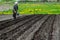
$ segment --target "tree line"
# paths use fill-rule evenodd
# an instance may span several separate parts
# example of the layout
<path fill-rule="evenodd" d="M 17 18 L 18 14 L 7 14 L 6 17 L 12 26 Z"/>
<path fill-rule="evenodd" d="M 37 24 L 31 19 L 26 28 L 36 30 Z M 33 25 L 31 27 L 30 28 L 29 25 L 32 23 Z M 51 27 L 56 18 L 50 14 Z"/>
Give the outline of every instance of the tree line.
<path fill-rule="evenodd" d="M 53 2 L 54 1 L 59 2 L 60 0 L 1 0 L 4 1 L 8 1 L 6 2 L 11 1 L 35 1 L 46 2 Z"/>

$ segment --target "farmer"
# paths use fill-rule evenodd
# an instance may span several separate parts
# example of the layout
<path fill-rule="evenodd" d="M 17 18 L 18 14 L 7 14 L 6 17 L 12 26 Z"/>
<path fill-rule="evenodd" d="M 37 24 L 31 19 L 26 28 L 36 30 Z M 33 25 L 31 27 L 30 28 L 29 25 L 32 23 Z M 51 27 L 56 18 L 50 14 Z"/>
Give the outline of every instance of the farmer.
<path fill-rule="evenodd" d="M 18 2 L 15 2 L 15 4 L 13 8 L 13 18 L 16 19 L 16 15 L 18 10 Z"/>

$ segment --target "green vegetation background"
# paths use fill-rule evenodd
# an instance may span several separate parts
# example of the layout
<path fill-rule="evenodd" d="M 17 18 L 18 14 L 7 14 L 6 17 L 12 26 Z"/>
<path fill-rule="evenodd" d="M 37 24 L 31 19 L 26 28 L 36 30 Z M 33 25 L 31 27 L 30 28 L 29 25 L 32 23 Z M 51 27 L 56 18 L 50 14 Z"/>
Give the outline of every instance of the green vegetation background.
<path fill-rule="evenodd" d="M 50 3 L 52 2 L 49 3 L 45 2 L 46 3 L 41 2 L 43 3 L 39 3 L 27 2 L 25 3 L 21 2 L 17 5 L 19 6 L 18 13 L 20 13 L 20 15 L 24 15 L 35 14 L 60 14 L 60 3 L 54 2 Z M 12 9 L 8 9 L 10 10 L 5 11 L 7 10 L 1 11 L 0 10 L 0 14 L 13 14 Z M 13 7 L 14 3 L 13 3 L 9 5 L 13 6 L 11 7 Z M 1 3 L 0 2 L 0 4 L 1 4 Z"/>

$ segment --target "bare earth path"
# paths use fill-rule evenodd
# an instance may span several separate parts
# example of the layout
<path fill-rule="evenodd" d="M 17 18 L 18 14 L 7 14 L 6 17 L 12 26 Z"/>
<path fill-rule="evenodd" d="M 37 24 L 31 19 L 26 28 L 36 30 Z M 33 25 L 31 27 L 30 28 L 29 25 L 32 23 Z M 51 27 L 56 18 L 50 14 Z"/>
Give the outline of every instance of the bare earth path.
<path fill-rule="evenodd" d="M 60 15 L 57 15 L 55 19 L 54 25 L 53 26 L 53 30 L 54 28 L 52 35 L 53 33 L 53 37 L 52 40 L 60 40 Z"/>
<path fill-rule="evenodd" d="M 11 19 L 13 17 L 10 15 L 6 15 L 4 16 L 0 16 L 0 21 L 1 19 L 0 24 L 0 40 L 60 40 L 60 15 L 31 15 L 21 16 L 20 18 L 20 16 L 16 18 L 18 19 L 14 20 Z M 7 18 L 7 19 L 6 21 L 5 18 Z M 4 19 L 4 20 L 3 22 L 2 19 Z M 9 17 L 10 19 L 8 20 Z"/>

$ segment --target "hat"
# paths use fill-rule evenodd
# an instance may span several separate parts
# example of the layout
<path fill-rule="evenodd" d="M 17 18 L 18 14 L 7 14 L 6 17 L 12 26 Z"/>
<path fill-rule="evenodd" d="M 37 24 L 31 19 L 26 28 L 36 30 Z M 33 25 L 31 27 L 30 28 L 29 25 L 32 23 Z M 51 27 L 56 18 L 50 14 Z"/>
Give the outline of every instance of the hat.
<path fill-rule="evenodd" d="M 18 4 L 18 2 L 15 2 L 15 4 Z"/>

